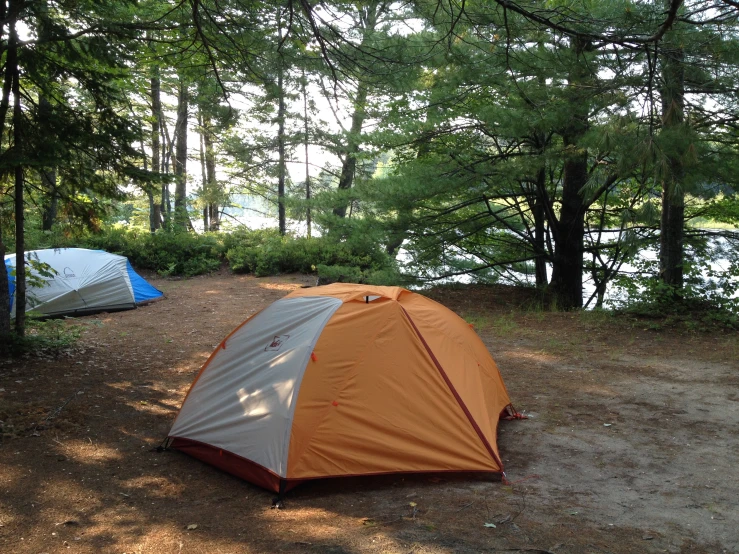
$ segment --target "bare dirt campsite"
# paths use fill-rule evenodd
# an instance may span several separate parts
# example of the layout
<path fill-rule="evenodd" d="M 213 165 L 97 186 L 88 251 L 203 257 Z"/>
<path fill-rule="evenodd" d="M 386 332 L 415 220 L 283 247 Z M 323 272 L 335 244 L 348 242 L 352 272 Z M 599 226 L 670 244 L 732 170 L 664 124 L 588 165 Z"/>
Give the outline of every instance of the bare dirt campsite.
<path fill-rule="evenodd" d="M 618 319 L 598 314 L 545 313 L 526 308 L 526 296 L 512 289 L 477 287 L 432 290 L 429 294 L 472 323 L 496 359 L 516 408 L 530 416 L 528 420 L 501 422 L 498 440 L 509 484 L 480 475 L 428 475 L 324 480 L 305 484 L 289 492 L 283 510 L 270 508 L 273 495 L 178 452 L 157 452 L 195 375 L 220 340 L 249 315 L 314 278 L 299 275 L 260 279 L 223 273 L 186 280 L 149 279 L 166 294 L 166 299 L 138 310 L 89 316 L 66 324 L 83 326 L 82 338 L 68 353 L 1 362 L 0 373 L 0 552 L 223 553 L 257 552 L 410 553 L 539 552 L 566 553 L 681 552 L 739 552 L 739 335 L 656 329 L 650 321 Z"/>

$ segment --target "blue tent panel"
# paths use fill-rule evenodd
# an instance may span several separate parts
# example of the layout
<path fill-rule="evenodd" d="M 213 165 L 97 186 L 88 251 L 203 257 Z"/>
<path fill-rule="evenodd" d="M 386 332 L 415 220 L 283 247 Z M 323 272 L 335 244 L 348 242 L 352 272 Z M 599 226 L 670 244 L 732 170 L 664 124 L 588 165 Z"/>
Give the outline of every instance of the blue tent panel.
<path fill-rule="evenodd" d="M 9 285 L 9 292 L 10 300 L 9 311 L 12 311 L 13 304 L 14 300 L 15 284 L 15 277 L 11 273 L 14 269 L 14 267 L 9 265 L 5 261 L 5 267 L 7 272 Z"/>
<path fill-rule="evenodd" d="M 162 297 L 163 293 L 151 285 L 143 278 L 135 272 L 130 263 L 127 260 L 127 271 L 134 294 L 134 301 L 138 303 L 156 299 Z"/>

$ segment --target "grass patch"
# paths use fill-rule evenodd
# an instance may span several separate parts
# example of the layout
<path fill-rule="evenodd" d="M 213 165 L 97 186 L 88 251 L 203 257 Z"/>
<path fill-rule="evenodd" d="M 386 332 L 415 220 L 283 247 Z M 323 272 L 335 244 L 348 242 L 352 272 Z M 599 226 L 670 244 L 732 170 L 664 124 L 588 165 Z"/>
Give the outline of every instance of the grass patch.
<path fill-rule="evenodd" d="M 13 354 L 17 355 L 27 353 L 39 355 L 57 355 L 75 346 L 82 334 L 83 326 L 68 319 L 41 319 L 30 317 L 26 321 L 26 334 L 22 338 L 12 333 L 8 350 Z"/>
<path fill-rule="evenodd" d="M 495 331 L 499 334 L 503 335 L 507 335 L 517 330 L 519 326 L 514 318 L 514 314 L 510 313 L 501 316 L 495 319 L 493 326 Z"/>
<path fill-rule="evenodd" d="M 472 313 L 464 315 L 463 319 L 476 330 L 481 331 L 485 330 L 489 330 L 492 326 L 492 320 L 490 316 L 483 314 Z"/>

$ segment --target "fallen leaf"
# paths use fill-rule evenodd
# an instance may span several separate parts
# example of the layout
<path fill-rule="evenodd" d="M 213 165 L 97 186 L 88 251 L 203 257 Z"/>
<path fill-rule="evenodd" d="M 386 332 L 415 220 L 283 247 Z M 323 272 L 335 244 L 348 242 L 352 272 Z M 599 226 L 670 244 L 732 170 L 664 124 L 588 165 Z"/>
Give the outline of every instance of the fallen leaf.
<path fill-rule="evenodd" d="M 497 527 L 496 524 L 492 523 L 484 523 L 484 527 L 489 528 L 495 528 Z"/>
<path fill-rule="evenodd" d="M 194 530 L 198 528 L 198 525 L 196 524 L 190 524 L 185 528 L 188 530 Z"/>
<path fill-rule="evenodd" d="M 415 502 L 409 502 L 409 506 L 414 507 L 418 506 L 417 505 L 417 503 Z"/>

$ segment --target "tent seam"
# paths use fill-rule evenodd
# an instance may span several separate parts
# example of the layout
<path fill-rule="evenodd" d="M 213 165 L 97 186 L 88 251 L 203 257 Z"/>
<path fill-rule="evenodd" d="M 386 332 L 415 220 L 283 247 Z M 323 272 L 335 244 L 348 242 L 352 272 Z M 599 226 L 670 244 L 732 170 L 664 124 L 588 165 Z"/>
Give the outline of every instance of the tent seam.
<path fill-rule="evenodd" d="M 296 466 L 303 459 L 309 447 L 320 427 L 331 414 L 334 410 L 329 405 L 322 411 L 324 412 L 310 434 L 310 438 L 305 442 L 306 446 L 302 450 L 295 462 Z M 356 372 L 345 377 L 337 388 L 336 399 L 340 396 L 341 392 L 344 391 L 349 380 L 357 374 Z M 362 358 L 358 359 L 351 365 L 351 369 L 355 370 L 359 363 L 366 358 L 366 353 L 373 343 L 369 340 L 362 352 Z M 357 300 L 350 300 L 343 303 L 332 315 L 322 329 L 322 332 L 339 310 L 350 302 L 360 302 Z M 377 337 L 384 328 L 377 332 L 372 336 L 373 340 Z M 288 466 L 289 464 L 289 447 L 288 449 Z"/>
<path fill-rule="evenodd" d="M 438 360 L 411 317 L 405 308 L 402 306 L 400 307 L 427 351 L 442 377 L 465 414 L 473 428 L 492 458 L 499 466 L 500 472 L 504 472 L 504 467 L 499 457 L 497 456 L 490 443 L 485 436 L 469 410 L 462 399 Z"/>

